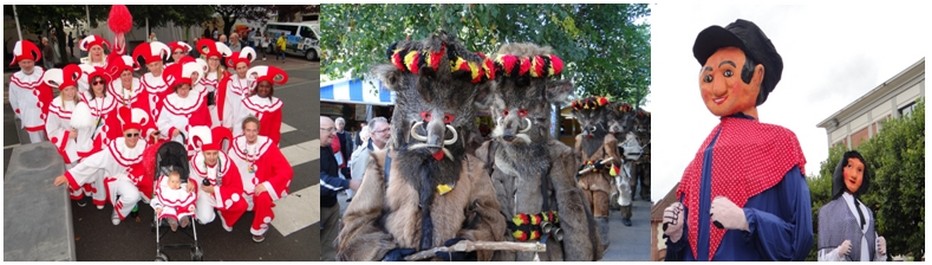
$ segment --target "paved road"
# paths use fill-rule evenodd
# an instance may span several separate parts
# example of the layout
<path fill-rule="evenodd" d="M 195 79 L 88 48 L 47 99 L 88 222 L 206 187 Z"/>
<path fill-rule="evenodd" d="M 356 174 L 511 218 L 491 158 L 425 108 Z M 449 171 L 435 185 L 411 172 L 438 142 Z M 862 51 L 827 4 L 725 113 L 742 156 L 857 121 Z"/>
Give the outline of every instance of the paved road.
<path fill-rule="evenodd" d="M 639 200 L 633 202 L 632 219 L 632 227 L 622 225 L 620 211 L 610 211 L 610 244 L 609 249 L 602 260 L 605 261 L 646 261 L 650 260 L 650 227 L 649 218 L 651 203 L 647 201 Z"/>
<path fill-rule="evenodd" d="M 282 137 L 280 148 L 291 163 L 295 173 L 291 188 L 292 196 L 302 195 L 313 202 L 306 205 L 306 211 L 313 212 L 313 219 L 301 219 L 305 226 L 284 237 L 275 225 L 266 234 L 265 242 L 257 244 L 251 241 L 249 226 L 254 215 L 248 211 L 234 227 L 233 232 L 224 231 L 218 221 L 198 227 L 199 242 L 205 254 L 204 260 L 236 260 L 240 261 L 269 260 L 319 260 L 319 228 L 316 224 L 319 218 L 319 193 L 316 158 L 319 154 L 319 150 L 311 148 L 319 137 L 318 126 L 311 118 L 319 113 L 319 64 L 294 57 L 288 59 L 286 63 L 274 63 L 270 61 L 256 61 L 254 65 L 272 64 L 281 68 L 290 74 L 288 84 L 276 87 L 275 95 L 284 101 Z M 91 205 L 81 208 L 72 203 L 72 211 L 78 260 L 117 260 L 150 261 L 156 256 L 155 235 L 151 230 L 150 223 L 153 213 L 150 207 L 140 204 L 141 223 L 127 220 L 118 226 L 113 226 L 108 220 L 113 208 L 108 205 L 104 210 L 98 210 Z M 4 170 L 7 166 L 12 149 L 19 144 L 13 124 L 13 115 L 8 102 L 4 99 Z M 170 233 L 163 238 L 163 243 L 192 242 L 183 233 Z M 167 253 L 172 260 L 186 260 L 190 259 L 188 250 L 168 250 Z M 5 73 L 4 84 L 8 83 L 10 73 Z M 280 203 L 275 213 L 285 206 Z M 317 197 L 308 196 L 309 192 Z"/>

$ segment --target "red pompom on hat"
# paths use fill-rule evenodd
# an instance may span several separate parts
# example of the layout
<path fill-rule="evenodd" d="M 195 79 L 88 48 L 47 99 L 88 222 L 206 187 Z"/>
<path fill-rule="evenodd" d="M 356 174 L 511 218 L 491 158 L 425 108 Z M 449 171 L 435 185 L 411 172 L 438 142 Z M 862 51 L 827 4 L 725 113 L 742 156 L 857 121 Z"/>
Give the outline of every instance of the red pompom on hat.
<path fill-rule="evenodd" d="M 83 51 L 88 51 L 94 46 L 98 46 L 109 49 L 111 44 L 105 39 L 99 35 L 90 35 L 81 40 L 79 44 L 79 48 Z"/>
<path fill-rule="evenodd" d="M 162 61 L 166 60 L 170 57 L 172 50 L 168 46 L 163 43 L 155 41 L 148 43 L 143 43 L 137 46 L 133 51 L 132 58 L 137 61 L 139 57 L 143 57 L 146 64 L 154 62 Z"/>
<path fill-rule="evenodd" d="M 77 64 L 69 64 L 62 69 L 56 68 L 49 69 L 45 71 L 41 79 L 42 83 L 52 87 L 58 88 L 60 90 L 70 86 L 77 87 L 77 83 L 83 74 L 82 70 Z"/>
<path fill-rule="evenodd" d="M 117 34 L 122 33 L 126 33 L 132 30 L 133 19 L 131 14 L 128 9 L 125 5 L 113 5 L 110 10 L 107 22 L 110 30 Z"/>
<path fill-rule="evenodd" d="M 231 68 L 235 68 L 237 64 L 241 62 L 245 62 L 247 67 L 249 67 L 252 61 L 256 60 L 256 53 L 254 49 L 250 47 L 245 47 L 239 52 L 233 52 L 231 56 L 227 58 L 226 62 L 227 66 Z"/>
<path fill-rule="evenodd" d="M 184 42 L 180 41 L 173 41 L 168 44 L 169 47 L 172 53 L 179 49 L 181 49 L 183 53 L 187 54 L 188 53 L 194 48 L 190 46 L 190 45 Z"/>
<path fill-rule="evenodd" d="M 248 79 L 255 80 L 256 85 L 257 84 L 263 81 L 267 81 L 274 84 L 281 85 L 287 83 L 288 78 L 288 74 L 281 69 L 274 66 L 257 66 L 248 70 L 246 75 Z"/>
<path fill-rule="evenodd" d="M 232 55 L 232 50 L 226 45 L 220 42 L 217 42 L 211 39 L 206 38 L 202 38 L 195 44 L 198 50 L 205 58 L 216 57 L 228 57 Z"/>
<path fill-rule="evenodd" d="M 10 64 L 10 65 L 14 65 L 23 60 L 27 60 L 38 61 L 42 57 L 41 51 L 35 44 L 30 41 L 26 40 L 21 40 L 16 43 L 14 47 L 13 52 L 14 57 Z"/>

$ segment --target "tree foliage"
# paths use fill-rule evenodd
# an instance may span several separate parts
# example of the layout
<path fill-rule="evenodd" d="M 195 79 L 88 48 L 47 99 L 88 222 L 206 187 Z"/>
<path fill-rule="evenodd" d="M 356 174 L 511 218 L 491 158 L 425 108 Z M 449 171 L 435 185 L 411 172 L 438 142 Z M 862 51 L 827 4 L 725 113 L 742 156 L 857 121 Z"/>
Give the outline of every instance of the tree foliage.
<path fill-rule="evenodd" d="M 915 258 L 924 257 L 924 181 L 924 154 L 925 150 L 924 133 L 924 102 L 919 101 L 912 114 L 883 122 L 880 132 L 866 142 L 856 148 L 866 158 L 868 167 L 873 171 L 869 191 L 860 197 L 864 204 L 873 210 L 876 218 L 876 231 L 885 238 L 889 255 L 904 255 Z M 831 149 L 828 160 L 822 162 L 819 176 L 810 180 L 809 187 L 811 192 L 814 228 L 818 227 L 817 218 L 819 209 L 831 199 L 831 178 L 835 167 L 846 149 L 840 145 Z M 816 253 L 814 249 L 810 254 L 810 259 L 816 259 Z"/>
<path fill-rule="evenodd" d="M 339 77 L 350 71 L 354 77 L 363 77 L 372 66 L 388 62 L 384 51 L 391 43 L 406 39 L 421 39 L 441 30 L 458 36 L 469 50 L 492 54 L 504 43 L 527 42 L 550 46 L 567 64 L 564 77 L 572 80 L 577 87 L 576 96 L 605 95 L 634 104 L 642 103 L 649 92 L 650 78 L 650 25 L 640 22 L 651 14 L 647 4 L 592 5 L 588 4 L 496 5 L 477 4 L 385 5 L 332 4 L 322 6 L 322 47 L 324 51 L 322 69 L 325 74 Z"/>

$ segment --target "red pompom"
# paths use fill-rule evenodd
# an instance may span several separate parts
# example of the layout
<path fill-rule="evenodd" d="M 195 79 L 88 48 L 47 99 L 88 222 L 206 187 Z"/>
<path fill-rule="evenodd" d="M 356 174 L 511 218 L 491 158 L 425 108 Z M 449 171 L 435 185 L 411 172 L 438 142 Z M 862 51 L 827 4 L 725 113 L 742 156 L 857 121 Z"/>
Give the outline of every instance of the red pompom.
<path fill-rule="evenodd" d="M 111 31 L 118 34 L 121 33 L 125 33 L 129 32 L 132 28 L 133 23 L 133 19 L 128 9 L 125 5 L 113 5 L 110 11 L 108 19 L 108 25 Z"/>

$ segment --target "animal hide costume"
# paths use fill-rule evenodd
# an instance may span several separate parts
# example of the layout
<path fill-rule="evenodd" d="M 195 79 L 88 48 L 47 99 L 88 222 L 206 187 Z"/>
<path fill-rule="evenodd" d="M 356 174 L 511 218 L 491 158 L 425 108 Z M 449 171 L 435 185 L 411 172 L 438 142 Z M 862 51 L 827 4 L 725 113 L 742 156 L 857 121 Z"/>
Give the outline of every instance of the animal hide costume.
<path fill-rule="evenodd" d="M 475 130 L 474 113 L 476 113 L 475 99 L 480 92 L 488 89 L 488 80 L 493 78 L 492 62 L 482 55 L 467 51 L 456 39 L 441 32 L 421 41 L 403 41 L 390 46 L 387 53 L 392 65 L 378 67 L 374 70 L 388 87 L 398 93 L 392 121 L 392 142 L 389 150 L 373 152 L 361 186 L 343 216 L 343 227 L 338 238 L 338 258 L 342 260 L 362 260 L 401 259 L 416 250 L 426 250 L 463 239 L 474 241 L 502 241 L 506 230 L 505 221 L 495 196 L 490 177 L 484 172 L 482 162 L 469 152 L 466 141 Z M 490 260 L 494 251 L 476 251 L 475 255 L 478 260 Z"/>
<path fill-rule="evenodd" d="M 609 174 L 614 178 L 615 192 L 612 197 L 612 203 L 617 203 L 623 219 L 623 223 L 627 226 L 631 225 L 633 193 L 636 189 L 637 177 L 639 173 L 639 169 L 636 165 L 636 161 L 640 160 L 643 151 L 639 140 L 635 135 L 636 112 L 629 104 L 620 102 L 613 102 L 608 105 L 607 115 L 609 116 L 608 125 L 608 132 L 616 139 L 620 139 L 617 143 L 617 153 L 621 155 L 617 161 L 622 161 L 619 168 L 609 168 Z"/>
<path fill-rule="evenodd" d="M 618 142 L 613 134 L 608 133 L 606 126 L 609 118 L 608 99 L 603 97 L 592 97 L 576 101 L 572 104 L 574 115 L 579 122 L 584 132 L 576 137 L 575 151 L 580 163 L 579 169 L 592 168 L 589 172 L 579 175 L 577 179 L 577 185 L 583 192 L 587 199 L 591 204 L 591 210 L 598 223 L 600 237 L 603 245 L 606 249 L 608 245 L 608 224 L 610 197 L 613 188 L 611 183 L 613 178 L 612 173 L 618 173 L 618 167 L 621 163 L 620 156 L 617 151 Z M 604 164 L 600 163 L 608 158 L 612 158 L 610 162 Z"/>
<path fill-rule="evenodd" d="M 524 242 L 540 241 L 547 245 L 547 252 L 539 254 L 540 259 L 553 261 L 572 260 L 593 261 L 602 257 L 594 220 L 588 210 L 589 206 L 582 193 L 575 185 L 575 158 L 571 148 L 549 136 L 548 130 L 550 123 L 549 116 L 551 104 L 561 104 L 572 91 L 572 85 L 569 81 L 551 79 L 560 74 L 563 64 L 559 57 L 553 55 L 549 47 L 542 48 L 532 44 L 508 44 L 501 48 L 495 58 L 496 81 L 492 87 L 492 93 L 487 102 L 497 123 L 491 135 L 493 140 L 487 141 L 476 151 L 476 155 L 486 163 L 486 170 L 490 172 L 502 214 L 507 218 L 508 229 L 506 237 L 509 241 Z M 495 260 L 531 261 L 537 253 L 500 251 L 496 253 Z"/>

